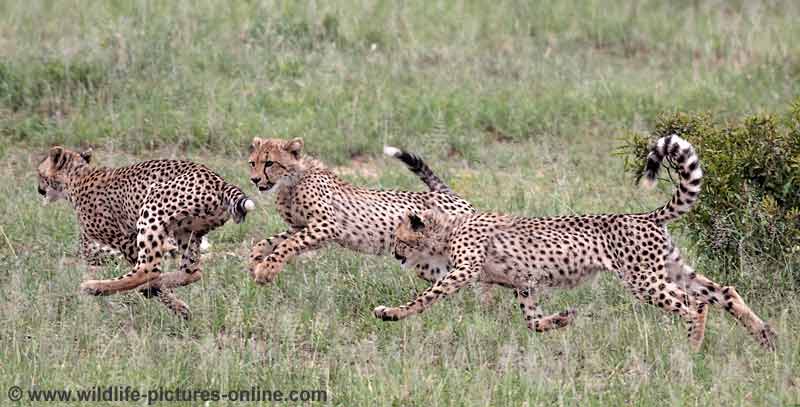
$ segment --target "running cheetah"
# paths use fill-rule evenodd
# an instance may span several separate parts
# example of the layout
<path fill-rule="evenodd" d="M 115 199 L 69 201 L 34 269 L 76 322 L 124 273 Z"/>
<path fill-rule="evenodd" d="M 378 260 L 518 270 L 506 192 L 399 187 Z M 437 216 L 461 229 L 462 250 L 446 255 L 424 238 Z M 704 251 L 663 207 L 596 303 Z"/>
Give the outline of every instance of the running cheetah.
<path fill-rule="evenodd" d="M 330 242 L 363 253 L 379 255 L 389 250 L 395 230 L 407 211 L 420 211 L 433 207 L 454 215 L 474 212 L 474 207 L 457 195 L 417 156 L 393 147 L 385 147 L 385 153 L 402 161 L 428 185 L 430 191 L 416 192 L 364 189 L 343 181 L 320 162 L 302 153 L 304 142 L 299 137 L 291 140 L 254 138 L 250 150 L 249 163 L 252 183 L 262 192 L 274 192 L 279 213 L 289 226 L 288 230 L 256 244 L 251 253 L 249 270 L 258 284 L 272 282 L 291 257 L 319 248 Z M 406 265 L 416 270 L 418 276 L 430 282 L 438 280 L 446 271 L 445 265 L 421 262 Z"/>
<path fill-rule="evenodd" d="M 433 210 L 409 214 L 397 229 L 394 248 L 396 257 L 449 264 L 450 272 L 411 302 L 397 307 L 378 306 L 373 312 L 378 319 L 395 321 L 423 311 L 434 303 L 474 280 L 513 288 L 529 329 L 539 332 L 567 326 L 573 319 L 576 311 L 570 310 L 544 316 L 537 298 L 548 289 L 573 287 L 600 271 L 614 272 L 637 299 L 678 315 L 687 323 L 690 346 L 698 351 L 704 338 L 706 317 L 709 304 L 720 306 L 740 322 L 763 347 L 772 350 L 776 343 L 776 336 L 772 329 L 748 307 L 733 287 L 723 287 L 685 265 L 666 228 L 666 224 L 690 210 L 698 198 L 703 174 L 694 148 L 679 136 L 660 138 L 649 153 L 644 173 L 644 185 L 654 185 L 663 160 L 667 158 L 678 166 L 680 184 L 669 202 L 656 210 L 644 213 L 555 217 L 551 218 L 524 218 L 492 213 L 469 214 L 457 216 Z"/>
<path fill-rule="evenodd" d="M 67 199 L 75 209 L 80 227 L 81 253 L 90 265 L 100 265 L 102 255 L 118 251 L 135 268 L 124 276 L 111 280 L 89 280 L 81 284 L 81 291 L 94 295 L 106 295 L 137 288 L 149 296 L 156 296 L 173 311 L 185 318 L 189 317 L 189 308 L 172 293 L 173 288 L 190 284 L 201 279 L 199 251 L 204 236 L 231 218 L 238 224 L 255 205 L 239 188 L 227 182 L 203 165 L 187 161 L 167 160 L 146 161 L 122 168 L 105 168 L 90 165 L 91 156 L 89 152 L 80 153 L 61 147 L 52 147 L 38 166 L 38 192 L 48 201 Z M 181 252 L 180 270 L 161 275 L 160 263 L 162 256 L 175 249 Z"/>

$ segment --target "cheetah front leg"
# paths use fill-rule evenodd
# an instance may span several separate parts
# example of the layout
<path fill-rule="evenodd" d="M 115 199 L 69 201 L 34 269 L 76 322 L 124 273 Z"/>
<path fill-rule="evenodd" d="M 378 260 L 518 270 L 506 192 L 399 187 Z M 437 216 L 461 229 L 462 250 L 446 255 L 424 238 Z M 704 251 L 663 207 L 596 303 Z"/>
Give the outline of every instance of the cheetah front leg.
<path fill-rule="evenodd" d="M 86 261 L 90 268 L 96 268 L 104 265 L 114 258 L 123 256 L 120 252 L 87 237 L 85 234 L 81 233 L 79 240 L 80 249 L 79 249 L 81 257 Z"/>
<path fill-rule="evenodd" d="M 515 294 L 526 322 L 529 329 L 536 332 L 545 332 L 550 330 L 564 327 L 570 324 L 573 320 L 576 314 L 575 309 L 570 309 L 550 315 L 544 316 L 538 303 L 536 294 L 531 289 L 516 289 Z"/>
<path fill-rule="evenodd" d="M 452 294 L 468 284 L 477 280 L 482 268 L 482 263 L 471 262 L 473 263 L 463 263 L 454 267 L 452 271 L 423 292 L 414 300 L 402 306 L 392 307 L 378 306 L 373 311 L 376 318 L 386 321 L 395 321 L 403 319 L 414 314 L 420 313 L 441 299 Z"/>
<path fill-rule="evenodd" d="M 299 255 L 307 251 L 317 249 L 326 242 L 335 238 L 332 228 L 328 227 L 328 223 L 323 223 L 319 224 L 310 224 L 292 235 L 278 244 L 273 252 L 262 261 L 255 266 L 253 274 L 256 283 L 261 284 L 272 282 L 276 276 L 282 269 L 291 257 Z"/>
<path fill-rule="evenodd" d="M 277 245 L 289 238 L 296 231 L 290 230 L 282 232 L 260 241 L 254 245 L 249 256 L 248 273 L 252 276 L 254 276 L 254 272 L 257 265 L 273 252 Z"/>

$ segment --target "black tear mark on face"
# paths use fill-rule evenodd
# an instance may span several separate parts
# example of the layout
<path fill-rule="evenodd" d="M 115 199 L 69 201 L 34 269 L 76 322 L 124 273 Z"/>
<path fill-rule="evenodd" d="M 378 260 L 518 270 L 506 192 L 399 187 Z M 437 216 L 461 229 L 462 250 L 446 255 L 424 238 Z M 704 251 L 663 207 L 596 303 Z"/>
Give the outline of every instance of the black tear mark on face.
<path fill-rule="evenodd" d="M 424 224 L 422 220 L 415 214 L 413 214 L 409 216 L 410 224 L 412 231 L 418 232 L 419 231 L 423 229 L 425 225 Z"/>

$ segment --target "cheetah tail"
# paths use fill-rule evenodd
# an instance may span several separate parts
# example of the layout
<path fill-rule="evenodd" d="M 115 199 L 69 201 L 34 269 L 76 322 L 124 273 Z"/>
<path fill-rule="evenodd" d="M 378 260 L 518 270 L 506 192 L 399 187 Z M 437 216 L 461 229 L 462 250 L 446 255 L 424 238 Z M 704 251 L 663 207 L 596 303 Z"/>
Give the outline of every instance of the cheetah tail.
<path fill-rule="evenodd" d="M 664 224 L 671 221 L 688 212 L 697 200 L 700 192 L 703 173 L 700 165 L 698 156 L 690 143 L 676 135 L 660 138 L 652 148 L 648 156 L 643 174 L 642 184 L 646 187 L 651 188 L 656 184 L 658 174 L 661 168 L 662 162 L 666 157 L 677 166 L 679 177 L 679 185 L 671 199 L 667 204 L 651 213 L 659 224 Z"/>
<path fill-rule="evenodd" d="M 228 210 L 235 223 L 240 223 L 244 221 L 247 212 L 252 211 L 255 207 L 254 201 L 247 197 L 238 187 L 228 184 L 227 183 L 222 192 L 222 197 L 223 203 Z"/>
<path fill-rule="evenodd" d="M 401 149 L 389 146 L 384 146 L 384 154 L 395 158 L 401 161 L 426 184 L 432 192 L 453 193 L 448 185 L 444 183 L 418 155 L 405 151 Z"/>

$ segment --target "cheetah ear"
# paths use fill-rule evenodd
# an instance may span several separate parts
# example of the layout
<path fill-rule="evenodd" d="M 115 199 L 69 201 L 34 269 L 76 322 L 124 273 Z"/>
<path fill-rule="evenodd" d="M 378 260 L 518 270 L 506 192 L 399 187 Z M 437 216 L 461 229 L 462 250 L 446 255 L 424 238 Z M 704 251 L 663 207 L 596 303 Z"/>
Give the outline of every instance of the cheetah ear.
<path fill-rule="evenodd" d="M 51 148 L 49 152 L 49 156 L 56 170 L 60 170 L 64 166 L 66 162 L 66 155 L 63 148 L 59 146 Z"/>
<path fill-rule="evenodd" d="M 91 162 L 92 154 L 93 152 L 91 148 L 90 148 L 79 154 L 81 157 L 87 164 Z"/>
<path fill-rule="evenodd" d="M 301 152 L 304 145 L 304 141 L 300 138 L 295 138 L 285 143 L 284 149 L 292 154 L 296 158 L 298 158 Z"/>
<path fill-rule="evenodd" d="M 254 137 L 249 148 L 249 153 L 252 153 L 256 148 L 260 147 L 264 140 L 258 137 Z"/>
<path fill-rule="evenodd" d="M 419 216 L 415 214 L 410 214 L 409 217 L 410 224 L 412 231 L 416 232 L 422 230 L 425 226 L 422 220 Z"/>

